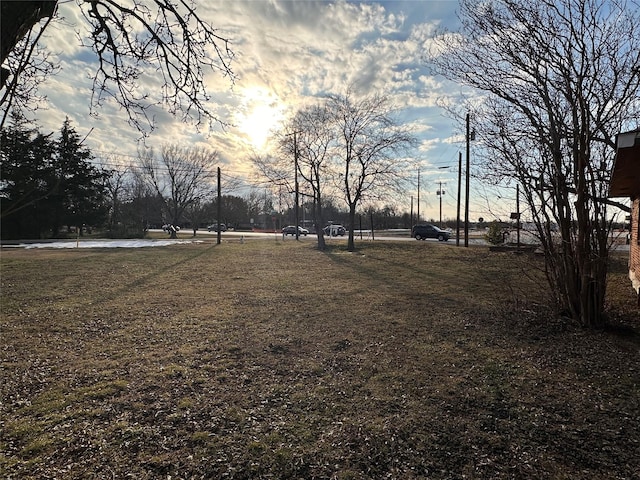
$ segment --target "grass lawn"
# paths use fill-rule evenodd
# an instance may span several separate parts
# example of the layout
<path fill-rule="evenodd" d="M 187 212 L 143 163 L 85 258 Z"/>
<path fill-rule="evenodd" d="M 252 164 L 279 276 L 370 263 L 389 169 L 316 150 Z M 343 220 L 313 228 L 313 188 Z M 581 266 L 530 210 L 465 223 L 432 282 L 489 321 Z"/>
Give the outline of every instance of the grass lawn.
<path fill-rule="evenodd" d="M 347 253 L 340 244 L 321 254 L 310 242 L 254 240 L 135 249 L 55 250 L 5 249 L 1 255 L 0 386 L 0 478 L 277 479 L 464 479 L 640 479 L 640 321 L 623 256 L 614 258 L 608 291 L 609 314 L 616 328 L 594 333 L 551 315 L 545 304 L 549 296 L 538 256 L 490 253 L 486 247 L 460 248 L 435 242 L 359 243 L 357 253 Z"/>

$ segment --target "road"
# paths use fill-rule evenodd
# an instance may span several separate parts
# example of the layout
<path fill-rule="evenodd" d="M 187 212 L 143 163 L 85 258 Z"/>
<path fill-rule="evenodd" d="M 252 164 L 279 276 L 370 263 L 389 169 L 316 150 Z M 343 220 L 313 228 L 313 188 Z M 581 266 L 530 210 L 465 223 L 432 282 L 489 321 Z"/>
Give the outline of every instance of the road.
<path fill-rule="evenodd" d="M 281 233 L 234 231 L 229 230 L 221 233 L 222 239 L 245 238 L 276 238 L 280 240 L 288 241 L 295 240 L 295 236 L 288 235 L 284 237 Z M 418 242 L 409 235 L 409 230 L 405 231 L 395 231 L 392 233 L 375 233 L 375 241 L 405 241 Z M 361 236 L 359 231 L 354 232 L 356 241 L 368 241 L 372 239 L 369 231 L 363 231 Z M 348 235 L 332 237 L 325 236 L 325 240 L 329 243 L 334 242 L 347 241 Z M 197 237 L 215 237 L 217 232 L 209 232 L 205 230 L 198 230 Z M 477 245 L 486 245 L 486 242 L 480 237 L 470 238 L 470 244 Z M 315 234 L 310 234 L 306 236 L 302 235 L 299 237 L 301 241 L 316 241 L 317 238 Z M 192 235 L 192 231 L 184 229 L 179 234 L 179 238 L 186 234 Z M 455 237 L 447 242 L 441 242 L 444 244 L 455 244 Z M 440 243 L 435 239 L 430 239 L 425 241 Z M 161 233 L 161 230 L 150 230 Z M 459 241 L 463 244 L 464 238 Z"/>
<path fill-rule="evenodd" d="M 83 239 L 50 240 L 37 242 L 29 241 L 2 243 L 0 248 L 89 248 L 130 247 L 162 246 L 165 242 L 172 243 L 178 243 L 194 241 L 200 242 L 207 238 L 211 240 L 215 239 L 216 232 L 199 231 L 195 239 L 190 231 L 184 230 L 178 236 L 178 240 L 169 240 L 168 234 L 166 240 L 158 239 L 119 240 L 97 239 Z M 283 237 L 281 233 L 249 232 L 238 232 L 228 231 L 221 234 L 224 239 L 238 241 L 243 238 L 266 239 L 288 242 L 296 240 L 291 236 Z M 402 241 L 415 242 L 416 245 L 421 243 L 406 235 L 399 235 L 388 235 L 376 234 L 375 241 Z M 620 254 L 629 253 L 629 246 L 621 241 L 614 242 L 612 250 Z M 325 237 L 328 244 L 337 243 L 346 243 L 348 236 L 339 237 Z M 472 237 L 468 243 L 473 246 L 488 244 L 480 237 Z M 316 242 L 316 235 L 300 236 L 300 242 Z M 355 238 L 358 242 L 371 240 L 370 236 L 363 233 L 362 240 L 358 231 Z M 455 239 L 443 243 L 433 239 L 426 241 L 444 245 L 455 245 Z M 162 234 L 162 230 L 158 229 L 151 232 Z M 460 246 L 465 244 L 462 238 Z"/>
<path fill-rule="evenodd" d="M 230 239 L 249 238 L 272 238 L 287 241 L 294 241 L 296 237 L 289 235 L 283 237 L 281 233 L 256 232 L 240 231 L 227 231 L 222 233 L 222 238 Z M 387 232 L 380 232 L 375 234 L 375 241 L 401 241 L 418 242 L 409 235 L 409 230 L 396 230 L 391 233 Z M 469 245 L 488 245 L 481 233 L 472 233 L 469 239 Z M 356 241 L 368 241 L 372 239 L 369 231 L 363 231 L 361 236 L 359 231 L 354 232 Z M 621 242 L 615 242 L 612 249 L 618 252 L 629 252 L 629 246 Z M 327 243 L 338 242 L 346 242 L 348 238 L 348 234 L 343 236 L 333 237 L 324 236 Z M 209 232 L 205 230 L 199 230 L 196 237 L 215 237 L 218 232 Z M 317 238 L 315 234 L 310 234 L 306 236 L 302 235 L 299 237 L 301 241 L 311 241 L 315 242 Z M 428 239 L 427 242 L 441 243 L 444 245 L 455 245 L 456 241 L 455 238 L 451 238 L 448 242 L 439 242 L 435 239 Z M 521 241 L 524 245 L 528 240 L 535 244 L 534 239 L 529 235 L 521 234 Z M 183 230 L 179 236 L 193 233 L 189 230 Z M 464 239 L 461 235 L 460 242 L 460 246 L 464 246 Z M 508 240 L 515 242 L 515 232 L 512 237 Z M 163 232 L 160 230 L 153 230 L 157 232 Z"/>

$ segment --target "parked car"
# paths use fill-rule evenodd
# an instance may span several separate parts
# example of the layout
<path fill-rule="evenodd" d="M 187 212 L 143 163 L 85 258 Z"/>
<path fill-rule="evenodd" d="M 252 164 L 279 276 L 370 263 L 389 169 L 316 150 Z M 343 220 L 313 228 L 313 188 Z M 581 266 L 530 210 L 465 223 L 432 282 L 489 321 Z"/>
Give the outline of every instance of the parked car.
<path fill-rule="evenodd" d="M 450 238 L 450 232 L 441 229 L 433 225 L 427 224 L 421 224 L 419 225 L 415 225 L 412 230 L 412 236 L 417 240 L 424 240 L 428 238 L 434 238 L 440 241 L 448 241 Z"/>
<path fill-rule="evenodd" d="M 283 235 L 290 235 L 294 236 L 296 233 L 296 227 L 291 225 L 290 226 L 286 226 L 282 228 L 282 231 Z M 300 226 L 297 226 L 299 234 L 305 236 L 309 234 L 309 230 Z"/>
<path fill-rule="evenodd" d="M 219 228 L 221 232 L 227 231 L 227 226 L 223 223 L 219 224 L 213 224 L 208 226 L 207 229 L 209 232 L 214 231 L 218 232 L 218 228 Z"/>
<path fill-rule="evenodd" d="M 344 236 L 346 232 L 346 230 L 342 225 L 336 224 L 333 224 L 326 226 L 323 230 L 326 235 L 333 236 Z"/>

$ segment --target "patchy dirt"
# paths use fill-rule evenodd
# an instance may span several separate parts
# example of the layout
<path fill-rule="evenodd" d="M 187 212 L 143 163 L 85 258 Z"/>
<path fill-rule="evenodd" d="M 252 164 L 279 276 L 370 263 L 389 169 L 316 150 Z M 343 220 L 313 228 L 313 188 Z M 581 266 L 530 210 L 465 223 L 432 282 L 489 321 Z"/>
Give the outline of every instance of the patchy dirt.
<path fill-rule="evenodd" d="M 535 256 L 488 252 L 486 248 L 463 249 L 436 243 L 363 244 L 355 255 L 336 250 L 321 254 L 305 244 L 259 241 L 242 244 L 202 245 L 159 248 L 152 251 L 2 251 L 0 474 L 1 478 L 168 478 L 501 479 L 640 479 L 640 322 L 621 259 L 614 263 L 608 291 L 612 329 L 590 332 L 554 315 L 545 304 L 549 296 Z"/>

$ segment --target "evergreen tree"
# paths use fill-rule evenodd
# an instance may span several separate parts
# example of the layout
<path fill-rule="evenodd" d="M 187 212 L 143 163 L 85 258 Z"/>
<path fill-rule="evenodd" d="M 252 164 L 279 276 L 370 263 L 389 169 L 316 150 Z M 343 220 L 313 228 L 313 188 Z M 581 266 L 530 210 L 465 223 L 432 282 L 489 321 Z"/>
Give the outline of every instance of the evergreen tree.
<path fill-rule="evenodd" d="M 67 118 L 63 124 L 59 140 L 53 141 L 50 134 L 44 135 L 35 128 L 29 127 L 21 117 L 14 116 L 11 126 L 1 130 L 0 194 L 1 202 L 1 232 L 3 239 L 57 237 L 64 226 L 100 225 L 106 216 L 105 187 L 106 174 L 90 164 L 91 152 L 84 146 Z"/>
<path fill-rule="evenodd" d="M 83 224 L 90 225 L 103 224 L 108 210 L 106 199 L 106 173 L 100 170 L 90 163 L 92 156 L 91 152 L 82 145 L 80 137 L 72 126 L 70 120 L 66 118 L 61 129 L 60 137 L 56 144 L 56 152 L 51 166 L 53 173 L 52 233 L 56 237 L 63 225 L 81 228 Z"/>
<path fill-rule="evenodd" d="M 0 132 L 1 137 L 0 186 L 1 209 L 0 213 L 2 238 L 40 238 L 46 235 L 49 228 L 47 206 L 49 202 L 50 186 L 48 180 L 51 176 L 50 163 L 54 153 L 54 144 L 49 135 L 44 135 L 28 125 L 23 117 L 13 116 L 11 125 Z"/>

